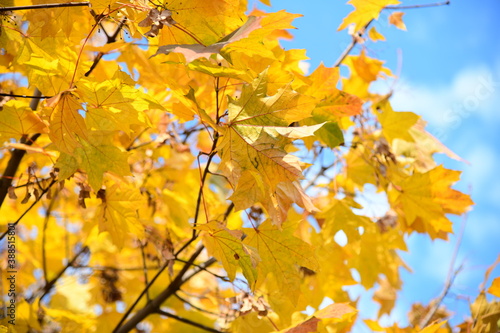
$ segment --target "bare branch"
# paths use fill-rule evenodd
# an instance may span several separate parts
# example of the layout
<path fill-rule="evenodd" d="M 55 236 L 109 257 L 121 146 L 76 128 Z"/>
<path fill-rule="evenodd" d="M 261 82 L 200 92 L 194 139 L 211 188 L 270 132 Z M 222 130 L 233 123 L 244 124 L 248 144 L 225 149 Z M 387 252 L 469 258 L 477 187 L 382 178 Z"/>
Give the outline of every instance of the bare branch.
<path fill-rule="evenodd" d="M 67 3 L 59 3 L 47 4 L 43 4 L 24 6 L 1 7 L 0 8 L 0 12 L 7 11 L 27 10 L 32 9 L 41 9 L 52 8 L 69 7 L 86 6 L 90 6 L 90 2 L 71 2 Z"/>
<path fill-rule="evenodd" d="M 124 315 L 113 331 L 113 333 L 123 333 L 128 332 L 149 315 L 156 312 L 160 307 L 162 303 L 179 290 L 180 287 L 191 278 L 202 270 L 202 269 L 195 268 L 193 273 L 186 277 L 184 276 L 190 268 L 192 264 L 201 253 L 205 247 L 200 246 L 193 254 L 188 261 L 178 273 L 173 281 L 155 298 L 133 316 L 126 322 L 125 321 L 133 309 L 158 276 L 158 275 L 153 278 L 150 283 L 141 294 L 131 307 Z M 210 260 L 199 266 L 205 268 L 212 264 L 214 261 Z M 167 268 L 167 265 L 163 266 Z"/>
<path fill-rule="evenodd" d="M 384 7 L 384 9 L 393 10 L 414 9 L 421 8 L 434 7 L 439 6 L 448 5 L 452 2 L 450 1 L 445 1 L 445 2 L 426 4 L 415 5 L 399 6 L 388 6 Z"/>
<path fill-rule="evenodd" d="M 223 333 L 223 332 L 204 325 L 198 323 L 185 318 L 183 318 L 165 311 L 159 309 L 159 310 L 156 311 L 156 313 L 176 320 L 187 324 L 201 329 L 210 332 L 219 333 Z"/>
<path fill-rule="evenodd" d="M 89 247 L 85 246 L 78 252 L 77 252 L 71 260 L 50 282 L 46 283 L 43 289 L 43 293 L 40 297 L 39 302 L 49 293 L 56 283 L 64 274 L 68 268 L 73 266 L 80 256 L 89 252 Z"/>
<path fill-rule="evenodd" d="M 436 299 L 436 301 L 433 306 L 428 312 L 424 318 L 420 321 L 420 327 L 426 327 L 431 322 L 432 318 L 438 309 L 441 304 L 443 300 L 447 295 L 450 289 L 453 284 L 455 278 L 463 268 L 461 264 L 457 269 L 454 268 L 459 249 L 462 242 L 463 237 L 466 225 L 467 215 L 464 215 L 462 222 L 461 227 L 451 260 L 447 278 L 443 289 L 440 295 Z"/>

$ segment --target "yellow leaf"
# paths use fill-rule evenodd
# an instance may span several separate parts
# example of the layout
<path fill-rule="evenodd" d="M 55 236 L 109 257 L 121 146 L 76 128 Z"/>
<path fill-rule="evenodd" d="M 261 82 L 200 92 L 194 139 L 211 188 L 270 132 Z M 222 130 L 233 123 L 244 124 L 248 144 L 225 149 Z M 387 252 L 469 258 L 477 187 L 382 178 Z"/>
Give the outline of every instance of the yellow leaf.
<path fill-rule="evenodd" d="M 379 281 L 379 287 L 374 294 L 373 299 L 380 304 L 380 308 L 378 312 L 378 319 L 384 314 L 390 315 L 391 312 L 395 304 L 397 296 L 397 289 L 392 286 L 386 279 L 382 278 Z"/>
<path fill-rule="evenodd" d="M 252 289 L 254 287 L 257 276 L 257 272 L 256 268 L 257 264 L 260 259 L 257 251 L 250 246 L 243 244 L 241 240 L 243 232 L 229 229 L 217 222 L 210 222 L 206 224 L 197 226 L 197 229 L 205 231 L 203 237 L 204 243 L 209 253 L 222 262 L 224 268 L 228 274 L 230 281 L 234 280 L 236 273 L 236 269 L 238 266 L 242 268 L 243 273 Z"/>
<path fill-rule="evenodd" d="M 84 118 L 79 113 L 82 107 L 76 96 L 69 91 L 64 92 L 59 94 L 46 101 L 46 112 L 48 112 L 50 120 L 49 131 L 50 129 L 49 136 L 52 141 L 59 151 L 69 154 L 72 154 L 77 147 L 81 147 L 81 140 L 88 140 L 88 132 L 86 127 Z"/>
<path fill-rule="evenodd" d="M 414 139 L 410 132 L 410 128 L 416 124 L 419 119 L 419 116 L 411 112 L 394 112 L 389 102 L 386 100 L 377 105 L 377 109 L 379 112 L 377 116 L 382 126 L 382 133 L 390 144 L 397 138 L 414 143 Z"/>
<path fill-rule="evenodd" d="M 421 333 L 435 333 L 448 321 L 441 321 L 443 322 L 434 323 L 426 327 L 420 331 L 418 332 Z"/>
<path fill-rule="evenodd" d="M 278 185 L 283 182 L 281 189 L 285 191 L 290 189 L 292 193 L 285 193 L 290 198 L 303 198 L 302 191 L 296 186 L 289 185 L 302 177 L 302 167 L 299 159 L 286 151 L 286 147 L 295 139 L 312 135 L 322 124 L 312 126 L 288 127 L 292 122 L 299 121 L 310 116 L 314 105 L 314 99 L 297 93 L 291 90 L 289 86 L 280 90 L 273 96 L 266 96 L 266 76 L 264 72 L 251 85 L 245 85 L 241 97 L 237 100 L 230 99 L 229 110 L 229 123 L 221 129 L 221 139 L 218 146 L 218 151 L 221 157 L 220 167 L 229 180 L 235 190 L 235 198 L 242 188 L 249 189 L 254 188 L 255 193 L 252 198 L 259 200 L 265 197 L 274 197 L 275 206 L 280 204 L 280 194 L 276 194 Z M 238 208 L 245 208 L 252 204 L 247 201 Z"/>
<path fill-rule="evenodd" d="M 351 24 L 354 24 L 354 31 L 357 32 L 363 27 L 370 21 L 378 18 L 380 12 L 385 6 L 392 5 L 396 5 L 400 3 L 398 0 L 374 0 L 370 1 L 360 0 L 349 0 L 348 3 L 355 7 L 355 10 L 345 17 L 338 29 L 339 31 L 344 29 Z"/>
<path fill-rule="evenodd" d="M 244 230 L 247 235 L 243 243 L 257 249 L 261 260 L 258 266 L 259 272 L 259 279 L 265 279 L 266 275 L 272 273 L 277 280 L 283 294 L 296 304 L 299 296 L 298 292 L 301 278 L 298 267 L 302 266 L 314 271 L 318 269 L 318 265 L 314 253 L 313 248 L 308 244 L 300 239 L 293 236 L 294 228 L 293 224 L 289 223 L 283 224 L 283 230 L 279 230 L 278 227 L 272 225 L 271 221 L 267 220 L 257 228 L 248 228 Z"/>
<path fill-rule="evenodd" d="M 114 145 L 108 132 L 99 132 L 95 131 L 88 137 L 89 141 L 83 141 L 74 150 L 71 155 L 64 152 L 61 153 L 54 167 L 59 168 L 59 178 L 64 179 L 69 177 L 80 168 L 87 173 L 89 183 L 93 190 L 97 192 L 101 187 L 104 173 L 111 172 L 117 175 L 122 176 L 130 175 L 130 168 L 127 160 L 129 155 Z"/>
<path fill-rule="evenodd" d="M 393 12 L 389 17 L 388 19 L 390 24 L 392 24 L 396 26 L 398 28 L 402 30 L 407 30 L 402 18 L 405 13 L 403 12 Z"/>
<path fill-rule="evenodd" d="M 370 330 L 377 332 L 384 332 L 385 330 L 385 328 L 381 326 L 380 325 L 377 321 L 372 320 L 368 319 L 363 320 L 366 325 L 367 325 Z"/>
<path fill-rule="evenodd" d="M 20 140 L 25 135 L 37 133 L 43 133 L 47 131 L 47 127 L 37 114 L 30 109 L 26 104 L 20 101 L 12 100 L 6 102 L 0 110 L 0 140 L 5 141 L 12 139 Z"/>
<path fill-rule="evenodd" d="M 150 122 L 144 111 L 154 108 L 163 109 L 160 105 L 154 102 L 151 98 L 134 87 L 124 83 L 119 78 L 102 82 L 98 82 L 88 79 L 80 80 L 77 84 L 76 92 L 86 104 L 86 116 L 85 121 L 89 129 L 94 130 L 104 130 L 108 131 L 121 130 L 128 134 L 132 131 L 131 126 L 136 125 L 149 126 Z"/>
<path fill-rule="evenodd" d="M 351 318 L 357 311 L 356 309 L 345 303 L 335 303 L 329 305 L 322 309 L 315 312 L 311 317 L 304 321 L 280 332 L 287 333 L 300 333 L 317 332 L 319 322 L 332 323 L 344 321 L 349 321 Z"/>
<path fill-rule="evenodd" d="M 144 234 L 144 229 L 138 218 L 138 211 L 141 206 L 145 204 L 145 199 L 137 188 L 121 183 L 116 183 L 105 189 L 99 191 L 98 196 L 102 202 L 94 216 L 98 223 L 100 232 L 107 231 L 116 245 L 121 249 L 128 234 L 131 234 L 138 238 L 142 238 Z"/>
<path fill-rule="evenodd" d="M 500 277 L 496 277 L 493 281 L 491 285 L 488 290 L 488 293 L 500 298 Z"/>
<path fill-rule="evenodd" d="M 373 27 L 369 30 L 368 35 L 368 36 L 371 40 L 375 42 L 379 40 L 384 41 L 386 40 L 384 36 L 377 31 L 375 27 Z"/>

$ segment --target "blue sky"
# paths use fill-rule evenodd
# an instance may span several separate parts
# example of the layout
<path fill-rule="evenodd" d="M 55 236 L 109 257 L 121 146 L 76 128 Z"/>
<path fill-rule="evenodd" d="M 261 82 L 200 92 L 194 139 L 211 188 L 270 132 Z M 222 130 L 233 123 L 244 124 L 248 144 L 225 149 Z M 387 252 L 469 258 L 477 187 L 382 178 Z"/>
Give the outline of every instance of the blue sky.
<path fill-rule="evenodd" d="M 449 168 L 463 171 L 462 180 L 454 187 L 471 195 L 476 204 L 473 210 L 467 215 L 464 236 L 457 259 L 457 265 L 464 265 L 444 303 L 454 314 L 451 324 L 461 323 L 468 310 L 468 300 L 473 301 L 488 266 L 492 264 L 500 253 L 500 177 L 497 170 L 500 162 L 500 40 L 497 35 L 500 6 L 499 0 L 467 1 L 452 1 L 449 6 L 405 10 L 404 21 L 408 31 L 402 31 L 388 24 L 389 11 L 382 13 L 378 21 L 372 25 L 387 38 L 385 42 L 367 42 L 364 46 L 368 55 L 387 61 L 385 65 L 400 76 L 396 82 L 379 82 L 375 88 L 385 93 L 395 83 L 395 91 L 392 102 L 395 110 L 416 112 L 428 122 L 427 129 L 469 164 L 460 163 L 437 154 L 438 161 Z M 320 0 L 312 1 L 271 0 L 272 9 L 254 1 L 255 6 L 269 11 L 284 10 L 305 15 L 295 21 L 294 40 L 282 42 L 284 47 L 306 49 L 312 71 L 322 62 L 330 67 L 351 40 L 346 31 L 336 32 L 341 20 L 354 8 L 343 1 Z M 392 315 L 383 319 L 385 323 L 397 322 L 406 325 L 406 317 L 412 303 L 418 301 L 426 304 L 440 293 L 448 272 L 449 265 L 463 218 L 453 218 L 455 235 L 448 242 L 431 240 L 421 235 L 411 235 L 408 240 L 410 251 L 401 255 L 413 270 L 412 274 L 402 272 L 404 286 Z M 375 318 L 379 306 L 369 300 L 371 296 L 367 294 L 361 304 L 361 311 L 368 317 Z M 403 1 L 403 5 L 433 3 L 424 1 Z M 371 211 L 384 210 L 383 200 L 375 207 L 370 207 Z M 490 278 L 500 275 L 498 267 Z M 357 46 L 353 53 L 359 53 L 361 46 Z"/>

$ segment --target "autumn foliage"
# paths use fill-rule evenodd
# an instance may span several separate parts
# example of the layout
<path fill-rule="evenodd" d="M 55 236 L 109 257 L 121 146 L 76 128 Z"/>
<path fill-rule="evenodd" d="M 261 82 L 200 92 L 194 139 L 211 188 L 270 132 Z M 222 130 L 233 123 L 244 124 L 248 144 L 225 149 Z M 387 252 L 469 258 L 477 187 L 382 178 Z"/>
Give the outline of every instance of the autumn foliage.
<path fill-rule="evenodd" d="M 304 50 L 283 50 L 279 40 L 291 38 L 292 21 L 300 15 L 283 12 L 266 13 L 256 9 L 248 13 L 246 0 L 185 0 L 179 1 L 95 0 L 75 6 L 33 7 L 51 2 L 43 0 L 6 0 L 2 6 L 29 6 L 22 10 L 1 10 L 0 105 L 0 151 L 1 255 L 3 305 L 10 305 L 7 238 L 15 234 L 15 325 L 5 316 L 1 332 L 200 332 L 349 332 L 356 325 L 366 325 L 373 331 L 404 332 L 451 332 L 447 312 L 420 305 L 408 327 L 381 327 L 376 318 L 360 320 L 356 299 L 351 299 L 345 287 L 357 285 L 376 290 L 374 299 L 381 304 L 378 317 L 391 312 L 401 285 L 400 269 L 408 269 L 397 253 L 407 250 L 404 236 L 417 232 L 445 240 L 453 230 L 449 214 L 462 215 L 473 205 L 469 196 L 453 189 L 461 173 L 436 164 L 432 156 L 439 152 L 460 159 L 426 131 L 424 120 L 412 112 L 393 111 L 389 95 L 375 94 L 368 89 L 374 81 L 394 76 L 392 72 L 362 48 L 360 53 L 346 52 L 333 68 L 321 65 L 308 75 L 299 64 L 307 58 Z M 384 8 L 400 4 L 394 0 L 350 0 L 355 9 L 343 21 L 338 30 L 350 28 L 354 44 L 383 39 L 382 33 L 368 27 Z M 461 332 L 494 332 L 500 303 L 486 300 L 484 291 L 471 314 L 477 323 L 464 322 Z M 390 208 L 384 216 L 366 216 L 359 199 L 369 192 L 384 193 Z M 398 11 L 389 20 L 399 28 L 406 28 Z M 500 297 L 500 280 L 496 280 L 489 292 Z M 339 76 L 340 63 L 350 71 L 346 77 Z M 326 297 L 334 303 L 319 309 Z"/>

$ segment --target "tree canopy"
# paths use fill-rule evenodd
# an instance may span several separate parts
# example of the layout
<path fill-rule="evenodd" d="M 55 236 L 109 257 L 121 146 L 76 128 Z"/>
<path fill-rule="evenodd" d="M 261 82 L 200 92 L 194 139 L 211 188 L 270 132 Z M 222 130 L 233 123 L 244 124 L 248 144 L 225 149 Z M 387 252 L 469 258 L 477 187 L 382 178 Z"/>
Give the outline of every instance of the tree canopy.
<path fill-rule="evenodd" d="M 453 230 L 449 215 L 463 215 L 474 204 L 468 195 L 453 189 L 461 174 L 436 163 L 434 153 L 461 159 L 425 130 L 425 120 L 409 110 L 392 110 L 389 94 L 381 95 L 370 90 L 372 83 L 395 75 L 363 47 L 354 55 L 353 46 L 385 39 L 371 24 L 383 10 L 393 10 L 388 23 L 404 30 L 403 13 L 406 7 L 396 0 L 349 0 L 354 9 L 339 25 L 352 36 L 352 42 L 331 68 L 322 64 L 309 74 L 303 69 L 306 50 L 282 48 L 280 40 L 292 38 L 293 21 L 299 14 L 250 10 L 245 0 L 98 0 L 58 3 L 41 0 L 3 0 L 0 41 L 0 172 L 2 298 L 5 312 L 0 327 L 3 332 L 201 332 L 351 332 L 360 322 L 360 313 L 346 288 L 356 285 L 375 290 L 373 299 L 380 304 L 378 317 L 362 321 L 370 330 L 381 332 L 451 332 L 448 313 L 437 300 L 429 305 L 414 304 L 407 327 L 382 327 L 378 319 L 392 310 L 401 285 L 400 270 L 409 269 L 398 254 L 407 250 L 406 236 L 417 232 L 445 241 Z M 496 332 L 500 315 L 500 303 L 486 294 L 500 297 L 500 278 L 485 286 L 471 307 L 471 319 L 456 328 L 461 332 Z M 363 197 L 374 191 L 385 196 L 390 209 L 382 216 L 370 216 L 361 204 Z M 348 76 L 340 76 L 339 66 L 348 68 Z M 320 308 L 325 299 L 332 304 Z"/>

